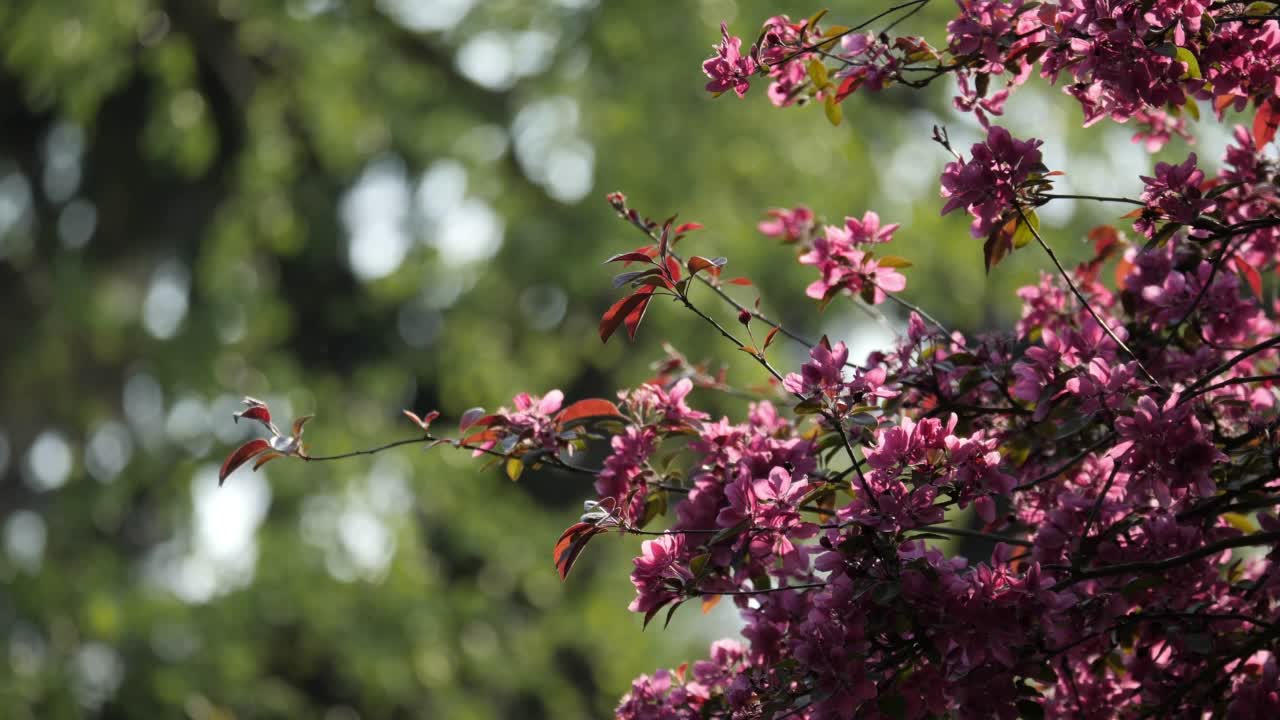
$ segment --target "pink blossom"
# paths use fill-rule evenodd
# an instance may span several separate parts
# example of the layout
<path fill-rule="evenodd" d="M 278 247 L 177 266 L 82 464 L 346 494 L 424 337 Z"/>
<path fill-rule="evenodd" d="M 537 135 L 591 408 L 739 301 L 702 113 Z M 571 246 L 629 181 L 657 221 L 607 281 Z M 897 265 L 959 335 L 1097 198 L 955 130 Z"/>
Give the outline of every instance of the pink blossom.
<path fill-rule="evenodd" d="M 1175 134 L 1188 143 L 1194 143 L 1194 138 L 1187 130 L 1186 118 L 1182 115 L 1174 116 L 1163 110 L 1155 108 L 1145 108 L 1136 112 L 1131 118 L 1138 124 L 1138 129 L 1131 139 L 1136 143 L 1143 143 L 1148 152 L 1155 153 L 1162 149 Z"/>
<path fill-rule="evenodd" d="M 758 227 L 759 232 L 769 237 L 781 238 L 785 243 L 795 243 L 808 238 L 814 227 L 814 215 L 812 211 L 802 205 L 791 210 L 781 209 L 771 209 L 767 213 L 772 219 L 759 222 Z"/>
<path fill-rule="evenodd" d="M 702 67 L 704 72 L 711 80 L 706 85 L 706 91 L 720 93 L 732 89 L 741 99 L 750 87 L 749 77 L 756 72 L 756 62 L 749 54 L 744 56 L 741 52 L 742 38 L 728 35 L 727 25 L 721 23 L 722 42 L 715 46 L 716 54 L 704 62 Z"/>
<path fill-rule="evenodd" d="M 815 299 L 826 301 L 842 292 L 856 292 L 873 305 L 883 302 L 887 292 L 898 292 L 906 288 L 906 278 L 891 267 L 881 265 L 870 252 L 857 249 L 856 244 L 887 241 L 897 224 L 880 228 L 878 215 L 868 214 L 862 221 L 847 219 L 846 227 L 826 226 L 823 235 L 815 238 L 809 252 L 800 256 L 799 263 L 818 267 L 820 278 L 807 287 L 806 294 Z"/>

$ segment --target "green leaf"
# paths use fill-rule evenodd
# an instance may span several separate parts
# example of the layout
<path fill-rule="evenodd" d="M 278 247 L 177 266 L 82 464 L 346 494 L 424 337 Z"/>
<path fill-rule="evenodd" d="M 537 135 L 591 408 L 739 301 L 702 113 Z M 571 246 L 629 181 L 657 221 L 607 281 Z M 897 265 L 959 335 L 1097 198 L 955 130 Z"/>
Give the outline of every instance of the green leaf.
<path fill-rule="evenodd" d="M 1160 228 L 1149 242 L 1144 246 L 1144 250 L 1154 247 L 1164 247 L 1172 236 L 1184 226 L 1180 223 L 1168 222 Z"/>
<path fill-rule="evenodd" d="M 912 267 L 913 263 L 905 258 L 898 256 L 891 255 L 875 259 L 878 266 L 893 268 L 903 268 Z"/>
<path fill-rule="evenodd" d="M 806 32 L 810 32 L 821 20 L 828 12 L 828 9 L 822 9 L 809 18 L 805 26 Z"/>
<path fill-rule="evenodd" d="M 1037 214 L 1034 210 L 1028 210 L 1024 212 L 1025 220 L 1020 217 L 1012 238 L 1012 244 L 1014 249 L 1019 249 L 1031 242 L 1039 231 L 1040 227 L 1040 220 Z"/>
<path fill-rule="evenodd" d="M 822 411 L 822 401 L 820 396 L 815 396 L 804 400 L 796 405 L 792 410 L 798 415 L 817 414 Z"/>
<path fill-rule="evenodd" d="M 689 563 L 689 568 L 696 578 L 700 578 L 704 576 L 708 566 L 708 562 L 710 558 L 710 553 L 705 553 L 692 557 Z"/>
<path fill-rule="evenodd" d="M 834 126 L 838 126 L 842 120 L 842 108 L 835 96 L 828 94 L 824 103 L 824 112 L 829 122 Z"/>
<path fill-rule="evenodd" d="M 1194 99 L 1188 98 L 1185 107 L 1187 114 L 1191 116 L 1196 122 L 1200 122 L 1200 113 L 1198 104 Z"/>
<path fill-rule="evenodd" d="M 830 83 L 828 72 L 824 64 L 819 59 L 811 59 L 807 65 L 807 71 L 816 88 L 820 90 L 826 88 Z"/>
<path fill-rule="evenodd" d="M 1175 59 L 1186 64 L 1187 68 L 1183 76 L 1183 79 L 1191 78 L 1196 79 L 1201 79 L 1202 77 L 1198 61 L 1194 55 L 1189 49 L 1181 47 L 1177 47 L 1174 55 Z"/>
<path fill-rule="evenodd" d="M 645 526 L 655 518 L 666 514 L 668 508 L 667 497 L 667 491 L 663 490 L 657 490 L 650 494 L 646 499 L 643 515 L 639 523 L 641 527 Z"/>
<path fill-rule="evenodd" d="M 521 459 L 517 458 L 507 458 L 505 465 L 506 474 L 510 480 L 517 481 L 523 472 L 525 465 Z"/>

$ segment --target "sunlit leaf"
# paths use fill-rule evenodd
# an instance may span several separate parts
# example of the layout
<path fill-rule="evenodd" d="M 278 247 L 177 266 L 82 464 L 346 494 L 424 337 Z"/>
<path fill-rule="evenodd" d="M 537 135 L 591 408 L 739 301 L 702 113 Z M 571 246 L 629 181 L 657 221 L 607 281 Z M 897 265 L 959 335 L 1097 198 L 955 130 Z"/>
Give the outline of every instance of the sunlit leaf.
<path fill-rule="evenodd" d="M 609 338 L 636 308 L 648 302 L 648 295 L 640 290 L 633 294 L 625 297 L 614 303 L 603 315 L 599 328 L 599 332 L 602 342 L 606 342 Z"/>
<path fill-rule="evenodd" d="M 819 59 L 813 59 L 808 62 L 807 67 L 808 74 L 814 84 L 814 86 L 820 90 L 826 88 L 830 83 L 828 72 L 826 67 Z"/>
<path fill-rule="evenodd" d="M 709 268 L 716 268 L 724 266 L 727 262 L 727 258 L 721 257 L 710 259 L 699 256 L 694 256 L 689 258 L 686 265 L 689 272 L 692 275 Z"/>
<path fill-rule="evenodd" d="M 233 421 L 236 422 L 242 418 L 252 420 L 256 420 L 265 424 L 269 425 L 271 421 L 271 416 L 268 408 L 264 405 L 252 405 L 244 410 L 233 415 Z"/>
<path fill-rule="evenodd" d="M 1263 300 L 1262 289 L 1262 280 L 1259 270 L 1239 255 L 1232 256 L 1233 264 L 1240 276 L 1244 278 L 1256 297 Z"/>
<path fill-rule="evenodd" d="M 834 95 L 828 95 L 824 102 L 824 113 L 829 122 L 834 126 L 838 126 L 842 120 L 842 107 L 837 99 Z"/>
<path fill-rule="evenodd" d="M 1275 138 L 1280 122 L 1280 101 L 1275 98 L 1270 98 L 1260 104 L 1255 115 L 1252 128 L 1256 146 L 1260 150 Z"/>
<path fill-rule="evenodd" d="M 562 427 L 574 421 L 586 418 L 605 417 L 622 417 L 621 413 L 615 404 L 608 400 L 595 398 L 580 400 L 563 409 L 557 418 L 559 425 Z"/>
<path fill-rule="evenodd" d="M 252 469 L 256 471 L 267 463 L 273 460 L 285 456 L 276 452 L 268 452 L 259 456 L 255 462 Z"/>
<path fill-rule="evenodd" d="M 268 441 L 260 438 L 249 441 L 240 446 L 224 461 L 219 473 L 219 486 L 223 483 L 227 477 L 239 467 L 254 457 L 270 450 L 270 445 Z"/>
<path fill-rule="evenodd" d="M 1181 47 L 1177 47 L 1174 54 L 1175 59 L 1186 64 L 1187 68 L 1182 78 L 1200 79 L 1202 76 L 1198 61 L 1195 56 L 1189 49 Z"/>
<path fill-rule="evenodd" d="M 1027 210 L 1018 219 L 1017 225 L 1014 231 L 1012 239 L 1012 245 L 1014 249 L 1019 249 L 1025 246 L 1033 240 L 1040 227 L 1040 221 L 1037 213 L 1033 210 Z"/>
<path fill-rule="evenodd" d="M 292 425 L 292 436 L 295 438 L 300 438 L 303 434 L 305 425 L 312 419 L 314 418 L 314 415 L 306 415 L 295 419 Z"/>
<path fill-rule="evenodd" d="M 606 531 L 592 523 L 580 522 L 569 527 L 559 538 L 554 549 L 554 562 L 562 580 L 566 579 L 572 567 L 592 537 Z"/>
<path fill-rule="evenodd" d="M 637 294 L 641 299 L 639 303 L 625 316 L 624 321 L 627 330 L 629 339 L 634 340 L 639 326 L 642 321 L 652 296 L 654 288 L 650 287 L 640 288 Z"/>
<path fill-rule="evenodd" d="M 765 340 L 763 344 L 763 349 L 767 349 L 771 345 L 779 331 L 780 327 L 774 326 L 769 332 L 766 336 Z"/>

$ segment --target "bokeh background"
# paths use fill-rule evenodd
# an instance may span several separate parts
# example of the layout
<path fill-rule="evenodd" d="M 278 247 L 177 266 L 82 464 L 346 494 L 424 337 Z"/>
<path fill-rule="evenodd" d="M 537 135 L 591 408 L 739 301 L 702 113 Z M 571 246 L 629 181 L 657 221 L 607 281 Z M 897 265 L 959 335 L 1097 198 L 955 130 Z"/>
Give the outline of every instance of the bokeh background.
<path fill-rule="evenodd" d="M 0 715 L 7 718 L 603 718 L 635 674 L 700 656 L 709 640 L 736 631 L 727 602 L 706 618 L 690 607 L 664 633 L 626 612 L 634 538 L 598 539 L 564 585 L 552 570 L 551 545 L 592 492 L 584 480 L 545 470 L 513 482 L 459 452 L 409 449 L 337 463 L 278 462 L 217 487 L 218 462 L 253 429 L 230 421 L 242 394 L 268 399 L 277 417 L 316 413 L 307 433 L 315 453 L 334 453 L 413 435 L 399 410 L 436 408 L 452 419 L 474 404 L 495 408 L 520 390 L 603 397 L 646 378 L 665 338 L 692 358 L 725 358 L 733 383 L 759 384 L 759 372 L 676 308 L 654 305 L 638 342 L 600 344 L 594 326 L 617 295 L 600 260 L 641 243 L 603 202 L 604 192 L 622 189 L 642 212 L 704 222 L 687 250 L 730 259 L 726 272 L 756 281 L 733 291 L 804 332 L 852 341 L 861 352 L 888 341 L 903 316 L 887 305 L 885 324 L 839 302 L 820 315 L 802 293 L 812 271 L 753 228 L 765 208 L 805 203 L 832 220 L 873 208 L 902 226 L 894 253 L 913 259 L 906 296 L 957 328 L 980 331 L 1016 317 L 1012 288 L 1033 279 L 1044 258 L 1024 251 L 984 279 L 980 242 L 968 238 L 966 217 L 938 217 L 937 177 L 948 156 L 928 139 L 933 124 L 947 124 L 961 149 L 979 135 L 973 122 L 950 111 L 948 85 L 849 99 L 841 127 L 831 128 L 818 108 L 772 109 L 758 83 L 746 101 L 705 94 L 700 68 L 724 20 L 749 43 L 768 14 L 811 15 L 814 3 L 735 0 L 616 2 L 609 0 L 9 0 L 0 4 Z M 1079 132 L 1079 111 L 1058 91 L 1034 84 L 1013 97 L 1008 123 L 1017 134 L 1044 137 L 1047 164 L 1066 171 L 1060 190 L 1129 193 L 1150 160 L 1122 126 Z M 1083 231 L 1116 211 L 1064 203 L 1042 212 L 1046 230 L 1067 258 L 1081 256 Z M 938 1 L 905 26 L 941 44 L 954 5 Z M 854 22 L 879 4 L 831 1 L 832 18 Z M 699 393 L 698 404 L 739 413 L 741 401 Z M 783 366 L 798 360 L 791 348 L 776 351 Z"/>

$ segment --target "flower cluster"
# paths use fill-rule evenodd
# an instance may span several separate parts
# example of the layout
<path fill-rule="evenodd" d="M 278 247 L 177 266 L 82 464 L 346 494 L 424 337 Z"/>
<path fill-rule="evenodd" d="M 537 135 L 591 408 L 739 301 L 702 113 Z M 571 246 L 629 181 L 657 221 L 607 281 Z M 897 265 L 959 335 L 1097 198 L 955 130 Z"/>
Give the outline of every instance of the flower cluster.
<path fill-rule="evenodd" d="M 1142 176 L 1145 187 L 1141 199 L 1145 205 L 1144 211 L 1134 228 L 1149 238 L 1156 236 L 1158 220 L 1184 225 L 1194 224 L 1202 213 L 1213 208 L 1213 202 L 1204 197 L 1201 188 L 1206 175 L 1198 168 L 1196 154 L 1192 152 L 1183 163 L 1176 165 L 1161 162 L 1156 165 L 1154 177 Z"/>
<path fill-rule="evenodd" d="M 972 145 L 969 161 L 959 158 L 945 167 L 941 177 L 942 195 L 947 201 L 942 208 L 942 215 L 962 207 L 974 218 L 971 227 L 972 237 L 979 238 L 986 237 L 1003 221 L 1013 208 L 1020 188 L 1033 174 L 1045 171 L 1039 149 L 1041 141 L 1033 139 L 1024 141 L 1013 138 L 1007 130 L 998 126 L 990 126 L 986 140 Z"/>
<path fill-rule="evenodd" d="M 707 91 L 719 93 L 732 90 L 742 98 L 750 86 L 749 78 L 756 70 L 756 61 L 749 55 L 744 56 L 741 51 L 741 38 L 730 36 L 726 26 L 722 24 L 722 42 L 716 46 L 716 55 L 704 62 L 703 71 L 710 79 L 706 86 Z"/>
<path fill-rule="evenodd" d="M 975 114 L 984 128 L 990 124 L 989 115 L 1001 115 L 1009 95 L 1036 71 L 1080 102 L 1086 127 L 1106 118 L 1119 122 L 1133 120 L 1141 126 L 1133 138 L 1156 152 L 1175 134 L 1189 139 L 1181 109 L 1197 99 L 1209 102 L 1220 118 L 1229 109 L 1241 111 L 1254 102 L 1260 115 L 1280 115 L 1280 94 L 1275 67 L 1280 66 L 1280 28 L 1276 15 L 1257 4 L 1191 0 L 1027 2 L 1023 0 L 957 0 L 959 13 L 947 26 L 947 46 L 940 52 L 919 37 L 853 32 L 836 26 L 825 37 L 818 28 L 780 16 L 767 20 L 761 33 L 762 43 L 742 58 L 740 39 L 727 36 L 705 67 L 713 79 L 709 91 L 746 90 L 745 78 L 755 66 L 746 61 L 758 56 L 773 81 L 768 94 L 775 105 L 787 106 L 814 99 L 838 103 L 857 91 L 877 91 L 892 85 L 922 86 L 943 75 L 955 74 L 958 84 L 955 107 Z M 1006 81 L 998 92 L 991 89 L 992 78 Z M 915 13 L 914 2 L 895 9 Z"/>
<path fill-rule="evenodd" d="M 906 278 L 894 269 L 901 263 L 883 259 L 877 260 L 871 251 L 860 249 L 860 246 L 891 241 L 896 224 L 881 226 L 878 216 L 873 212 L 867 212 L 862 219 L 846 218 L 845 227 L 826 226 L 822 235 L 814 239 L 808 251 L 799 257 L 800 264 L 816 266 L 821 276 L 806 289 L 808 296 L 825 302 L 842 292 L 859 294 L 872 305 L 884 302 L 886 292 L 898 292 L 906 288 Z"/>
<path fill-rule="evenodd" d="M 944 214 L 962 207 L 973 217 L 972 235 L 1023 243 L 1036 207 L 1051 201 L 1038 139 L 1020 140 L 987 121 L 1036 65 L 1050 81 L 1065 76 L 1090 125 L 1103 117 L 1140 124 L 1136 138 L 1155 151 L 1176 135 L 1190 140 L 1184 109 L 1193 98 L 1211 99 L 1217 112 L 1251 103 L 1264 108 L 1252 133 L 1238 129 L 1221 173 L 1210 179 L 1192 154 L 1183 164 L 1158 164 L 1136 202 L 1136 242 L 1110 226 L 1090 234 L 1095 256 L 1018 291 L 1024 307 L 1016 332 L 973 338 L 933 331 L 914 313 L 898 346 L 852 364 L 845 343 L 817 342 L 796 372 L 775 375 L 798 402 L 790 423 L 771 404 L 755 406 L 748 422 L 695 420 L 664 428 L 661 412 L 641 413 L 657 447 L 694 431 L 675 520 L 636 562 L 637 610 L 645 613 L 719 595 L 733 598 L 747 626 L 730 662 L 717 645 L 710 666 L 735 669 L 708 682 L 669 670 L 641 678 L 619 708 L 619 717 L 755 717 L 783 711 L 798 717 L 1094 717 L 1193 716 L 1214 708 L 1230 717 L 1264 716 L 1280 707 L 1273 629 L 1280 618 L 1280 522 L 1275 519 L 1278 454 L 1272 441 L 1280 420 L 1280 305 L 1265 302 L 1264 275 L 1280 266 L 1280 226 L 1275 165 L 1260 150 L 1271 138 L 1270 98 L 1278 91 L 1275 19 L 1244 20 L 1246 7 L 1186 0 L 1038 3 L 961 0 L 946 45 L 961 91 L 956 104 L 979 114 L 988 135 L 943 171 Z M 785 99 L 821 98 L 871 85 L 912 84 L 907 67 L 937 59 L 916 40 L 850 33 L 829 47 L 837 66 L 825 87 L 802 50 L 821 33 L 776 17 L 768 22 L 760 54 Z M 806 209 L 772 211 L 761 232 L 805 247 L 798 260 L 820 272 L 806 294 L 824 301 L 887 284 L 870 246 L 893 235 L 873 214 L 825 227 Z M 957 534 L 987 545 L 983 561 L 973 562 L 947 543 Z M 959 511 L 972 507 L 975 524 L 958 530 Z M 990 75 L 1007 80 L 1003 91 L 988 93 Z"/>

